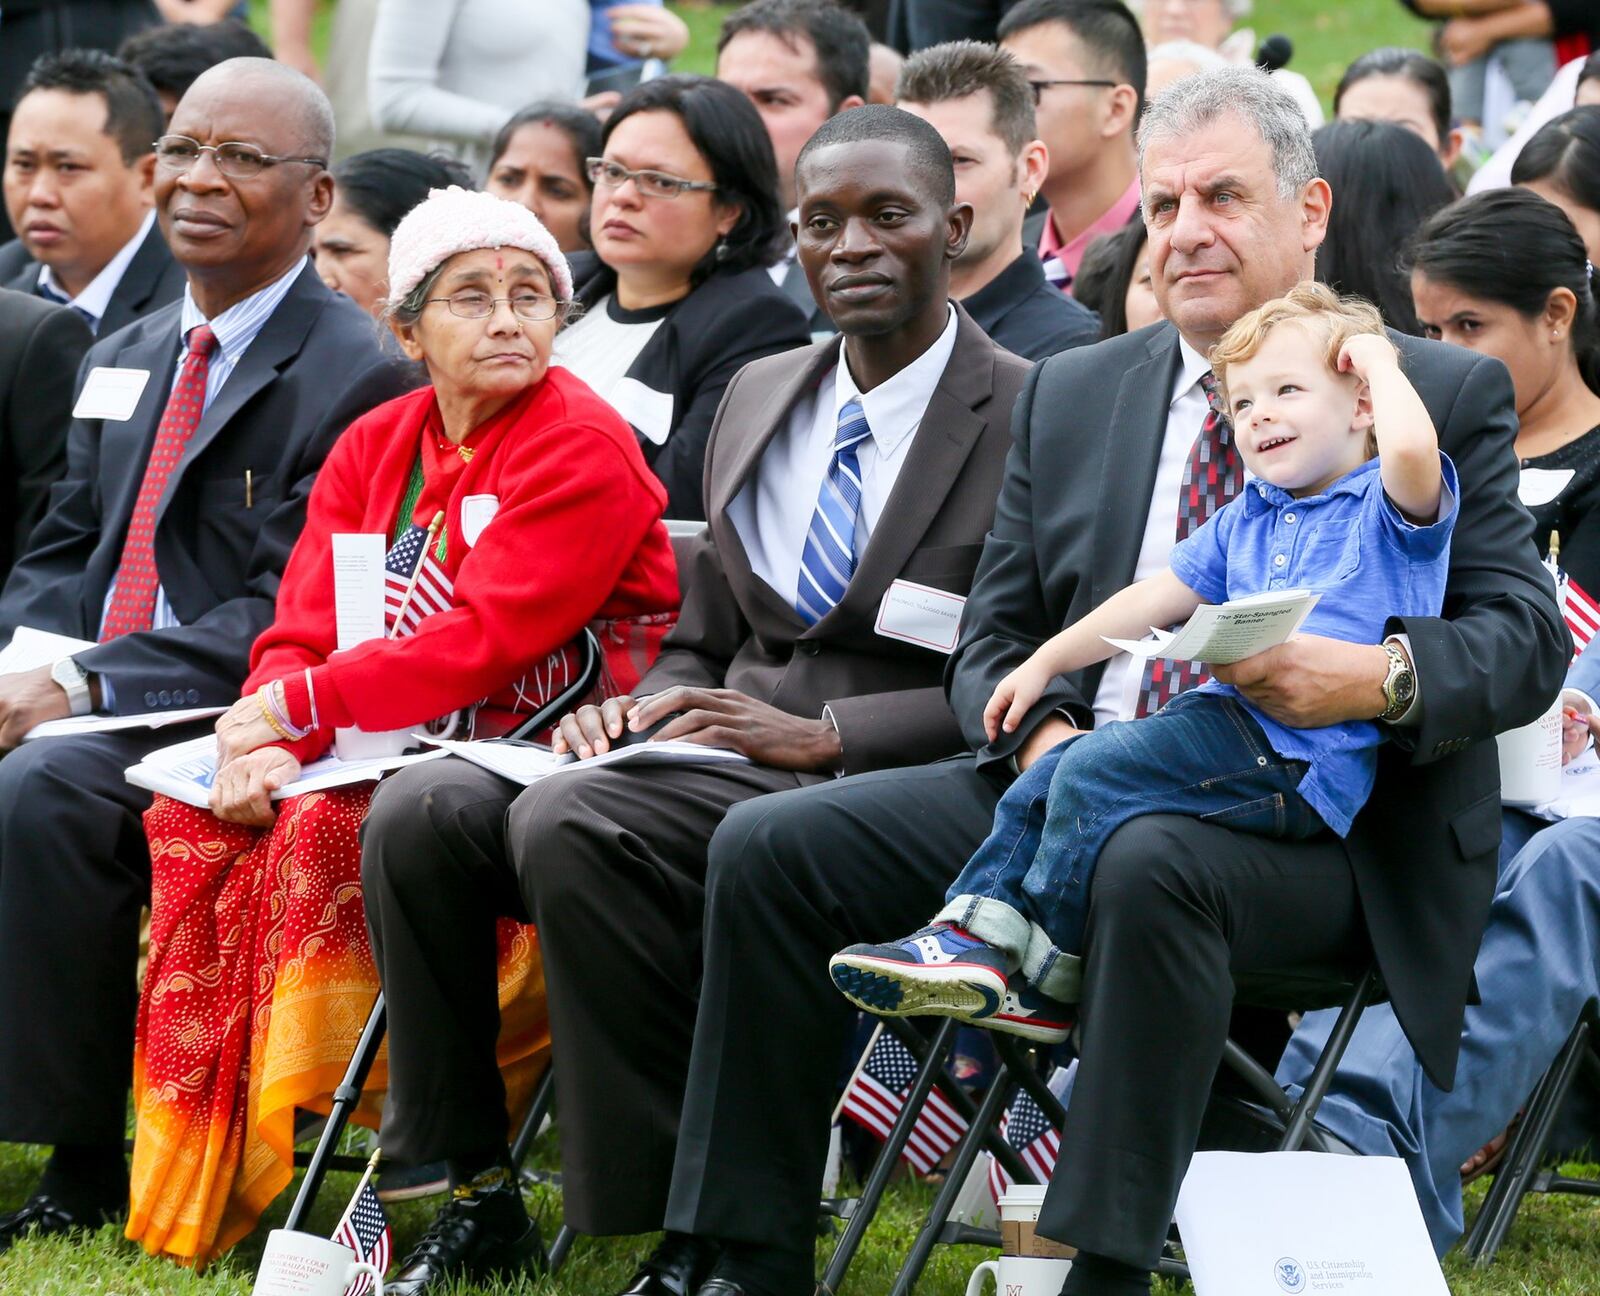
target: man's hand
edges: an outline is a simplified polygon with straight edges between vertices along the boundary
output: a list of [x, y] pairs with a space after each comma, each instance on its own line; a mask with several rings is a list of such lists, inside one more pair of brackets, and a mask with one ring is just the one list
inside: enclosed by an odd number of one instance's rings
[[51, 667], [45, 666], [34, 670], [0, 676], [0, 752], [15, 748], [32, 728], [45, 721], [67, 717], [72, 713], [66, 691], [51, 678]]
[[264, 747], [221, 765], [211, 791], [210, 810], [221, 820], [261, 828], [270, 827], [275, 819], [270, 794], [300, 777], [301, 766], [293, 756], [280, 748]]
[[586, 705], [561, 719], [552, 737], [552, 750], [558, 755], [572, 752], [581, 760], [608, 751], [612, 741], [622, 736], [628, 716], [637, 703], [630, 695], [620, 695], [605, 699], [600, 706]]
[[675, 717], [653, 736], [653, 741], [680, 740], [738, 751], [754, 762], [773, 768], [820, 773], [840, 769], [844, 757], [839, 733], [828, 720], [800, 718], [733, 690], [678, 687], [660, 692], [634, 705], [626, 718], [630, 730], [641, 731], [670, 716]]
[[1356, 644], [1315, 635], [1303, 635], [1232, 665], [1214, 667], [1213, 676], [1221, 682], [1234, 685], [1247, 700], [1281, 723], [1294, 728], [1319, 728], [1346, 721], [1375, 719], [1387, 706], [1382, 684], [1387, 676], [1388, 656], [1382, 645]]
[[1052, 715], [1044, 720], [1023, 743], [1016, 753], [1016, 760], [1019, 772], [1025, 772], [1041, 755], [1068, 739], [1083, 733], [1069, 721], [1059, 716]]

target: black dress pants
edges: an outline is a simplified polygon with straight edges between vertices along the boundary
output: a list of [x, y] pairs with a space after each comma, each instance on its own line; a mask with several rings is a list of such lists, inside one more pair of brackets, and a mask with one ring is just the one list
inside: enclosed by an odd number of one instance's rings
[[149, 899], [151, 864], [140, 817], [152, 795], [125, 782], [124, 771], [151, 750], [204, 733], [206, 725], [52, 739], [24, 744], [0, 759], [0, 1141], [36, 1143], [120, 1143], [125, 1136], [137, 1001], [136, 976], [141, 908]]
[[[800, 1253], [813, 1233], [839, 1055], [854, 1012], [827, 978], [827, 956], [852, 941], [893, 939], [928, 920], [971, 852], [988, 832], [1000, 789], [967, 758], [911, 770], [864, 775], [743, 804], [731, 811], [712, 841], [705, 937], [705, 972], [667, 1221], [668, 1228]], [[1081, 1058], [1061, 1156], [1039, 1221], [1042, 1234], [1147, 1268], [1157, 1261], [1226, 1037], [1236, 972], [1361, 960], [1366, 946], [1354, 882], [1343, 848], [1334, 838], [1281, 844], [1173, 816], [1135, 819], [1112, 837], [1099, 861], [1087, 927]]]
[[523, 789], [460, 759], [450, 758], [402, 770], [380, 784], [363, 827], [362, 883], [374, 954], [388, 1005], [389, 1085], [381, 1136], [385, 1150], [403, 1162], [420, 1163], [491, 1149], [506, 1139], [505, 1099], [494, 1054], [498, 1024], [493, 923], [502, 914], [537, 923], [544, 968], [562, 1146], [564, 1212], [574, 1229], [593, 1234], [648, 1232], [662, 1227], [699, 988], [707, 843], [730, 806], [801, 782], [796, 774], [748, 764], [688, 765], [569, 773]]

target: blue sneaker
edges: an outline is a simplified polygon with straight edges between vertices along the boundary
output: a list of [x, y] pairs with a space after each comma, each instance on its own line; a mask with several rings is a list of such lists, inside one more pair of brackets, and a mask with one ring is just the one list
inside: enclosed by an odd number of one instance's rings
[[1061, 1043], [1068, 1038], [1076, 1022], [1076, 1012], [1072, 1006], [1044, 995], [1024, 979], [1020, 972], [1011, 976], [999, 1008], [994, 1014], [977, 1023], [986, 1028], [1019, 1036], [1031, 1041], [1048, 1044]]
[[1006, 954], [953, 925], [939, 922], [890, 944], [857, 944], [831, 957], [828, 971], [838, 989], [858, 1007], [880, 1016], [938, 1015], [985, 1025], [1002, 1007], [1011, 968]]

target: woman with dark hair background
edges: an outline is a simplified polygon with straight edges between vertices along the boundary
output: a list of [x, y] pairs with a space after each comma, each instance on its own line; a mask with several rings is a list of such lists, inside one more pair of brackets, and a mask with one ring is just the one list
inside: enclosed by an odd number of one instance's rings
[[1521, 497], [1535, 519], [1535, 539], [1542, 553], [1553, 531], [1560, 536], [1560, 562], [1577, 584], [1592, 593], [1600, 591], [1600, 324], [1586, 248], [1561, 209], [1526, 189], [1510, 188], [1469, 197], [1436, 214], [1418, 231], [1408, 257], [1416, 313], [1426, 335], [1500, 358], [1511, 372], [1520, 427], [1514, 445], [1522, 467]]
[[1529, 189], [1562, 209], [1582, 237], [1591, 261], [1600, 258], [1600, 106], [1575, 108], [1548, 122], [1528, 142], [1514, 164], [1511, 175], [1512, 184]]
[[602, 129], [597, 116], [581, 107], [544, 99], [517, 112], [496, 134], [484, 188], [498, 197], [519, 203], [533, 212], [554, 235], [564, 253], [589, 250], [588, 212], [593, 190], [586, 173], [586, 159], [602, 151]]
[[668, 490], [668, 518], [702, 519], [702, 464], [709, 432], [724, 390], [738, 369], [758, 358], [809, 343], [807, 318], [767, 273], [789, 239], [778, 203], [776, 166], [767, 130], [748, 98], [728, 84], [705, 77], [675, 75], [647, 82], [626, 94], [605, 124], [601, 156], [589, 159], [588, 174], [595, 187], [589, 220], [596, 257], [574, 263], [578, 300], [587, 313], [557, 335], [554, 356], [615, 407], [634, 428], [647, 461]]
[[329, 215], [315, 228], [313, 250], [317, 272], [330, 289], [344, 293], [375, 318], [382, 314], [388, 291], [387, 269], [391, 236], [402, 218], [437, 188], [472, 187], [467, 168], [454, 160], [398, 148], [380, 148], [352, 156], [334, 167], [335, 196]]
[[1096, 239], [1087, 250], [1074, 283], [1074, 292], [1078, 300], [1099, 314], [1101, 321], [1101, 339], [1107, 339], [1142, 328], [1161, 319], [1161, 311], [1153, 290], [1148, 262], [1147, 233], [1143, 220], [1136, 217], [1120, 230]]
[[1407, 128], [1424, 140], [1447, 171], [1455, 164], [1462, 144], [1460, 132], [1452, 128], [1452, 102], [1448, 76], [1442, 65], [1414, 49], [1391, 46], [1370, 51], [1353, 61], [1343, 74], [1334, 93], [1333, 108], [1335, 120], [1390, 121]]
[[1423, 220], [1451, 202], [1454, 194], [1435, 153], [1415, 131], [1390, 121], [1340, 120], [1318, 129], [1313, 138], [1320, 173], [1337, 194], [1326, 236], [1316, 255], [1316, 279], [1343, 294], [1362, 297], [1377, 306], [1389, 326], [1412, 335], [1420, 334], [1407, 277], [1401, 267], [1401, 253]]

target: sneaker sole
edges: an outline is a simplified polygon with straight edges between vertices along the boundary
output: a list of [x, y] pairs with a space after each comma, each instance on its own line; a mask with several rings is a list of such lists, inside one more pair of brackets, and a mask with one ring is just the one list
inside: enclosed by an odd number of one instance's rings
[[830, 976], [841, 993], [859, 1007], [878, 1016], [945, 1016], [983, 1024], [1001, 1009], [1007, 982], [993, 968], [968, 964], [915, 965], [849, 954], [830, 961]]
[[998, 1014], [975, 1024], [992, 1031], [1007, 1033], [1036, 1043], [1057, 1044], [1064, 1042], [1070, 1037], [1074, 1023], [1045, 1022], [1034, 1019], [1019, 1019]]

